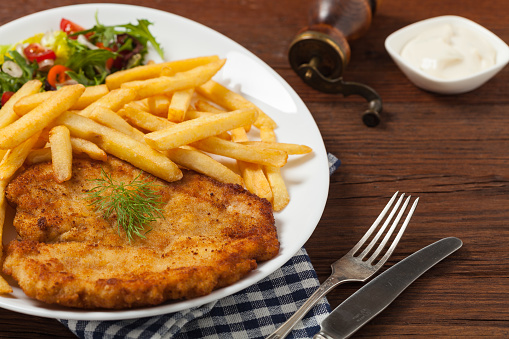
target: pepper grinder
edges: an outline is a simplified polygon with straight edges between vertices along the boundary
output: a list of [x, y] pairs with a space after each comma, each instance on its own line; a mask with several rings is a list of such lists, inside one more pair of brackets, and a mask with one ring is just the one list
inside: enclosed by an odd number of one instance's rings
[[291, 43], [289, 50], [289, 62], [296, 73], [309, 85], [313, 88], [326, 93], [348, 95], [360, 95], [368, 101], [369, 107], [362, 116], [363, 123], [370, 127], [376, 127], [380, 121], [380, 113], [382, 109], [382, 100], [375, 90], [366, 85], [354, 82], [347, 82], [343, 80], [343, 73], [349, 63], [351, 52], [348, 42], [361, 37], [368, 31], [377, 6], [377, 0], [317, 0], [311, 9], [308, 26], [302, 29]]

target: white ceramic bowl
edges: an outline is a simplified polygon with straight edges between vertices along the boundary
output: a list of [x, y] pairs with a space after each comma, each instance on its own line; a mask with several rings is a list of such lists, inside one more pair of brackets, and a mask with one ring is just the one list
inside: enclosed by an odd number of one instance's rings
[[[462, 17], [449, 15], [432, 18], [414, 23], [399, 30], [389, 35], [385, 41], [385, 47], [393, 60], [401, 70], [416, 86], [429, 91], [442, 94], [456, 94], [468, 92], [481, 86], [499, 72], [509, 61], [509, 46], [501, 39], [487, 29], [472, 21]], [[474, 32], [480, 37], [491, 43], [496, 51], [496, 61], [494, 65], [480, 72], [460, 78], [452, 80], [445, 80], [432, 76], [417, 68], [411, 65], [405, 60], [400, 55], [403, 48], [410, 40], [426, 30], [447, 23], [457, 26], [466, 28]]]

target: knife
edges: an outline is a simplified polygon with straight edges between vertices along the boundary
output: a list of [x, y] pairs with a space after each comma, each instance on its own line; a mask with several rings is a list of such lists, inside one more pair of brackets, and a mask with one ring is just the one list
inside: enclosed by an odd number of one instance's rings
[[457, 250], [462, 246], [462, 241], [454, 236], [440, 240], [414, 253], [385, 271], [348, 298], [342, 303], [322, 322], [320, 332], [315, 335], [313, 339], [332, 339], [347, 338], [385, 309], [391, 303], [413, 282], [430, 268]]

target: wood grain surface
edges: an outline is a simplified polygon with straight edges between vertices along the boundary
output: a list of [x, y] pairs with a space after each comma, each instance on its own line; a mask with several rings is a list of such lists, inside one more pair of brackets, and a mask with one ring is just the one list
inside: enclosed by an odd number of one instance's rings
[[[509, 68], [505, 69], [482, 87], [470, 93], [446, 96], [434, 94], [418, 89], [408, 81], [391, 60], [384, 47], [384, 39], [397, 29], [422, 19], [449, 14], [459, 15], [476, 21], [509, 43], [509, 6], [505, 0], [480, 1], [476, 0], [382, 0], [367, 35], [351, 43], [352, 55], [344, 79], [364, 83], [376, 89], [383, 99], [382, 123], [376, 128], [365, 127], [360, 120], [366, 104], [362, 98], [320, 93], [305, 85], [291, 69], [287, 60], [288, 45], [299, 30], [307, 24], [307, 17], [312, 0], [233, 0], [211, 1], [199, 0], [173, 1], [146, 0], [114, 2], [147, 6], [171, 12], [201, 23], [231, 38], [257, 55], [280, 74], [304, 100], [320, 128], [327, 150], [341, 159], [342, 165], [331, 178], [328, 202], [316, 230], [305, 246], [321, 282], [330, 274], [330, 264], [349, 250], [373, 221], [389, 197], [397, 190], [420, 197], [420, 202], [408, 229], [387, 267], [417, 250], [443, 237], [456, 236], [464, 241], [463, 247], [417, 280], [387, 309], [358, 332], [354, 337], [478, 337], [509, 338], [509, 85]], [[71, 338], [75, 336], [56, 320], [29, 316], [0, 309], [0, 338]], [[46, 9], [79, 3], [72, 0], [25, 0], [3, 2], [0, 8], [0, 24]], [[329, 294], [328, 298], [333, 308], [360, 287], [357, 283], [341, 285]]]

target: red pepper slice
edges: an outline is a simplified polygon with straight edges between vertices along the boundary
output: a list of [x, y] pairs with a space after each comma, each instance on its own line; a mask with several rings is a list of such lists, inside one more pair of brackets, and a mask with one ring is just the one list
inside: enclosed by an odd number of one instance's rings
[[14, 92], [10, 91], [7, 91], [3, 93], [1, 97], [1, 106], [4, 106], [11, 97], [13, 96]]
[[[110, 51], [113, 51], [113, 49], [109, 47], [106, 47], [102, 42], [98, 42], [95, 44], [98, 48], [103, 49]], [[105, 65], [107, 69], [111, 69], [113, 65], [114, 61], [113, 57], [106, 60], [106, 65]]]
[[98, 42], [95, 44], [98, 48], [103, 49], [105, 49], [111, 51], [112, 51], [112, 49], [108, 47], [106, 47], [102, 42]]
[[61, 84], [70, 79], [70, 78], [66, 73], [66, 72], [72, 70], [62, 65], [54, 65], [49, 71], [47, 76], [47, 80], [50, 85], [55, 88], [60, 84]]
[[41, 45], [37, 43], [31, 43], [24, 49], [24, 53], [28, 60], [32, 62], [34, 61], [39, 62], [44, 61], [42, 60], [50, 59], [55, 60], [56, 58], [56, 54], [50, 49], [48, 49]]

